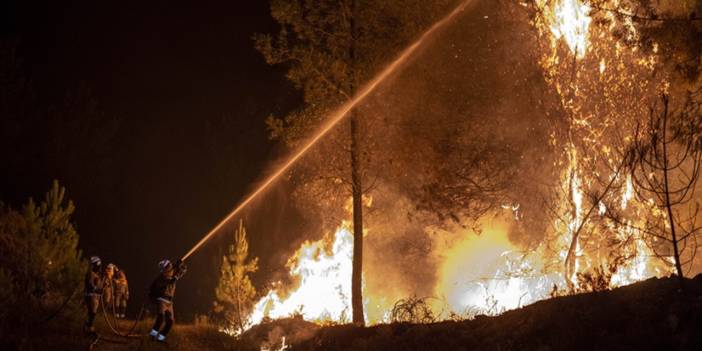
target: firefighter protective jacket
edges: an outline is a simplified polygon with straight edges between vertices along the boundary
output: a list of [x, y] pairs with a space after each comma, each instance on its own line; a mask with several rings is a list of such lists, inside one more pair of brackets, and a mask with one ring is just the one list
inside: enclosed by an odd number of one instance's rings
[[185, 274], [186, 270], [185, 267], [176, 267], [173, 276], [169, 278], [161, 274], [152, 282], [150, 289], [149, 295], [151, 299], [155, 300], [159, 299], [163, 299], [168, 301], [172, 301], [175, 292], [177, 280], [181, 278]]
[[118, 278], [114, 280], [115, 293], [116, 296], [120, 296], [128, 299], [129, 295], [129, 291], [127, 279], [125, 278], [119, 279], [121, 278]]
[[86, 274], [85, 281], [85, 296], [99, 296], [102, 294], [104, 286], [104, 278], [99, 272], [95, 272], [93, 269], [89, 269]]

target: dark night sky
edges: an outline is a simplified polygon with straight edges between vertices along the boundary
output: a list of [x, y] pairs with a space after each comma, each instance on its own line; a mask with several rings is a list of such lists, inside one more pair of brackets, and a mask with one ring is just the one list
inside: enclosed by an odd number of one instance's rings
[[[89, 87], [104, 113], [118, 120], [119, 130], [111, 142], [108, 166], [99, 168], [95, 165], [105, 160], [85, 159], [80, 166], [84, 176], [61, 179], [77, 206], [76, 221], [81, 238], [81, 246], [87, 256], [96, 254], [127, 269], [136, 305], [141, 299], [140, 295], [156, 271], [156, 262], [164, 257], [178, 258], [235, 205], [272, 161], [281, 155], [281, 147], [267, 140], [264, 119], [270, 114], [283, 115], [299, 103], [300, 96], [284, 78], [285, 67], [269, 67], [254, 49], [251, 37], [255, 32], [275, 32], [278, 28], [269, 15], [267, 1], [236, 1], [194, 2], [168, 1], [127, 2], [94, 1], [6, 2], [2, 11], [2, 40], [18, 39], [18, 56], [22, 59], [24, 74], [31, 78], [40, 101], [49, 105], [80, 84]], [[271, 254], [279, 243], [295, 237], [294, 223], [280, 185], [246, 216], [254, 254], [261, 256], [262, 271], [256, 279], [263, 280], [282, 259]], [[227, 236], [222, 235], [190, 260], [191, 272], [180, 284], [177, 300], [185, 315], [205, 311], [211, 298], [219, 252]], [[5, 176], [0, 185], [0, 198], [16, 207], [30, 196], [41, 197], [57, 175], [41, 164], [32, 164], [27, 171], [31, 177]]]

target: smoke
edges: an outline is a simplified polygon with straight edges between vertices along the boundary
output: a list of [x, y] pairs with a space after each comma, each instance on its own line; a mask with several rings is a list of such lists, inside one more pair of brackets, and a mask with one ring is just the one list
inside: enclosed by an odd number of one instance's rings
[[[362, 119], [366, 177], [363, 182], [373, 184], [368, 195], [373, 199], [371, 207], [365, 209], [365, 225], [368, 230], [364, 245], [364, 292], [374, 303], [391, 310], [393, 302], [412, 295], [433, 298], [434, 304], [461, 305], [444, 294], [450, 287], [441, 284], [461, 284], [494, 274], [496, 265], [503, 264], [500, 254], [508, 250], [518, 250], [541, 243], [548, 226], [547, 214], [543, 209], [548, 196], [545, 190], [553, 186], [557, 180], [554, 164], [556, 153], [549, 141], [551, 131], [561, 123], [552, 92], [545, 83], [538, 59], [531, 50], [536, 45], [526, 18], [513, 18], [513, 13], [497, 2], [482, 1], [462, 16], [433, 42], [423, 49], [401, 73], [396, 75], [357, 110]], [[465, 255], [463, 263], [453, 261], [454, 266], [465, 270], [463, 280], [445, 270], [451, 255]], [[477, 187], [485, 186], [489, 193], [472, 192], [471, 182], [478, 182]], [[467, 194], [464, 199], [452, 197], [462, 191]], [[370, 308], [369, 319], [375, 319]]]
[[392, 309], [392, 305], [400, 299], [413, 295], [424, 297], [432, 296], [434, 283], [437, 279], [437, 271], [438, 263], [433, 252], [433, 242], [426, 229], [426, 219], [416, 215], [416, 206], [392, 186], [380, 186], [373, 198], [373, 209], [369, 209], [366, 224], [368, 231], [364, 244], [364, 290], [367, 298], [371, 296], [376, 308], [367, 308], [369, 320], [382, 320], [382, 316], [372, 314]]
[[[389, 186], [401, 202], [407, 202], [413, 216], [426, 215], [425, 224], [454, 222], [467, 225], [506, 206], [515, 209], [514, 217], [522, 224], [511, 229], [511, 240], [525, 244], [542, 239], [545, 216], [542, 210], [546, 196], [542, 190], [553, 186], [557, 180], [554, 162], [558, 153], [550, 142], [551, 133], [563, 123], [553, 92], [546, 84], [535, 52], [535, 34], [529, 30], [527, 17], [520, 18], [505, 4], [483, 1], [462, 16], [436, 40], [425, 48], [402, 72], [387, 83], [358, 110], [363, 118], [369, 182], [379, 181]], [[376, 194], [387, 190], [377, 188]]]
[[[361, 124], [363, 181], [372, 205], [364, 209], [365, 226], [368, 231], [364, 246], [364, 281], [366, 294], [377, 298], [372, 301], [388, 309], [397, 300], [411, 295], [439, 298], [436, 288], [442, 276], [441, 268], [447, 258], [441, 253], [489, 228], [496, 222], [485, 222], [484, 217], [500, 217], [500, 240], [509, 238], [512, 249], [540, 242], [546, 230], [546, 214], [543, 210], [545, 188], [552, 187], [556, 179], [553, 163], [556, 153], [549, 141], [551, 129], [559, 123], [553, 102], [534, 53], [535, 35], [529, 30], [527, 17], [515, 18], [508, 5], [484, 0], [458, 17], [454, 23], [443, 31], [404, 67], [401, 73], [393, 75], [386, 81], [356, 109]], [[347, 214], [339, 199], [347, 200], [348, 184], [339, 178], [332, 190], [321, 191], [317, 183], [299, 183], [297, 200], [307, 220], [322, 223], [319, 233], [330, 231]], [[324, 151], [343, 144], [348, 136], [346, 126], [340, 126], [318, 149]], [[305, 159], [308, 169], [319, 170], [328, 161], [314, 149]], [[330, 169], [329, 178], [339, 173], [339, 169]]]

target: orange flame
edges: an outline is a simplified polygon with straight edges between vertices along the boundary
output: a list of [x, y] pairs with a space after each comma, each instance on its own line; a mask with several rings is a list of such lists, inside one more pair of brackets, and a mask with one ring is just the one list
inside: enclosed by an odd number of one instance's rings
[[588, 5], [578, 0], [557, 0], [553, 6], [545, 6], [545, 0], [539, 0], [539, 5], [545, 9], [545, 13], [546, 19], [549, 23], [549, 27], [553, 35], [553, 41], [564, 39], [571, 52], [578, 58], [583, 58], [586, 54], [588, 46], [589, 29], [591, 21], [589, 16], [590, 8]]
[[[611, 171], [618, 162], [615, 157], [622, 147], [615, 142], [630, 140], [628, 136], [617, 139], [612, 135], [613, 125], [622, 130], [635, 124], [640, 119], [641, 95], [658, 84], [644, 77], [658, 64], [654, 56], [646, 56], [618, 44], [611, 36], [611, 28], [591, 27], [590, 7], [582, 0], [535, 0], [544, 13], [543, 22], [536, 24], [541, 34], [550, 37], [541, 62], [549, 82], [557, 91], [563, 108], [570, 117], [569, 140], [554, 140], [553, 145], [562, 149], [560, 185], [564, 192], [555, 210], [564, 215], [554, 222], [552, 237], [539, 247], [526, 253], [508, 240], [507, 222], [486, 223], [480, 235], [465, 230], [440, 236], [459, 238], [446, 243], [436, 242], [435, 255], [439, 257], [435, 295], [431, 306], [440, 319], [449, 317], [449, 311], [463, 316], [478, 314], [495, 314], [544, 299], [570, 286], [575, 291], [585, 288], [579, 285], [578, 274], [609, 264], [608, 249], [585, 239], [574, 239], [574, 234], [582, 225], [590, 235], [612, 238], [628, 244], [619, 247], [627, 260], [617, 265], [612, 273], [609, 288], [617, 287], [670, 272], [670, 267], [654, 258], [641, 233], [635, 229], [635, 221], [650, 210], [646, 200], [636, 198], [630, 176], [615, 179], [621, 190], [608, 195], [611, 201], [589, 204], [586, 194], [594, 188], [595, 178], [621, 177]], [[257, 303], [249, 321], [249, 327], [267, 318], [280, 318], [298, 314], [307, 320], [321, 323], [332, 322], [348, 322], [350, 308], [353, 235], [348, 221], [343, 221], [336, 231], [317, 242], [304, 242], [287, 263], [290, 275], [297, 284], [292, 290], [278, 286], [271, 290]], [[391, 307], [385, 297], [364, 289], [366, 314], [371, 324], [387, 322]], [[599, 227], [589, 223], [609, 213], [608, 205], [627, 212], [626, 225]], [[575, 240], [573, 266], [567, 277], [563, 276], [564, 262], [573, 239]], [[583, 164], [594, 160], [605, 164], [604, 171], [589, 168]], [[564, 65], [562, 43], [568, 46], [571, 65]], [[636, 35], [633, 25], [626, 23], [621, 24], [631, 37]], [[588, 211], [589, 206], [596, 206], [597, 211]], [[615, 24], [617, 18], [608, 18]]]
[[541, 273], [543, 265], [538, 256], [525, 256], [519, 252], [519, 248], [510, 242], [507, 236], [507, 227], [505, 223], [489, 223], [479, 235], [472, 232], [450, 234], [454, 236], [459, 235], [462, 239], [447, 246], [438, 248], [443, 258], [440, 267], [439, 280], [436, 287], [436, 294], [446, 301], [450, 312], [466, 317], [470, 317], [476, 314], [495, 314], [523, 306], [548, 297], [554, 283], [558, 283], [560, 276], [553, 274], [549, 275]]
[[353, 235], [348, 221], [344, 221], [334, 234], [314, 242], [305, 242], [288, 261], [289, 274], [292, 278], [299, 281], [299, 286], [289, 294], [285, 294], [277, 289], [270, 290], [256, 305], [249, 321], [251, 325], [259, 324], [265, 317], [274, 319], [288, 317], [299, 313], [307, 321], [320, 322], [345, 321], [350, 312], [351, 282], [353, 251]]

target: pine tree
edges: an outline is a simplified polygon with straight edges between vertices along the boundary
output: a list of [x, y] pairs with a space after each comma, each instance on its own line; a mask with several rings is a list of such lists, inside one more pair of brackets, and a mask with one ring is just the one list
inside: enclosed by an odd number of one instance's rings
[[221, 314], [228, 325], [238, 332], [243, 331], [247, 324], [248, 317], [253, 307], [256, 290], [249, 277], [249, 273], [255, 273], [258, 269], [258, 258], [248, 259], [248, 242], [246, 238], [246, 230], [241, 220], [239, 228], [233, 232], [233, 236], [234, 242], [229, 247], [227, 255], [223, 256], [220, 272], [221, 272], [219, 283], [215, 291], [216, 299], [214, 306], [215, 313]]
[[[66, 190], [55, 180], [52, 187], [47, 193], [44, 200], [37, 205], [31, 198], [21, 212], [1, 205], [0, 210], [0, 288], [3, 292], [0, 309], [4, 309], [3, 315], [10, 314], [17, 320], [34, 323], [41, 319], [48, 318], [51, 313], [46, 311], [55, 311], [80, 289], [80, 283], [85, 267], [81, 258], [82, 254], [78, 247], [79, 237], [71, 219], [75, 209], [72, 201], [66, 199]], [[29, 320], [30, 315], [35, 320]]]

